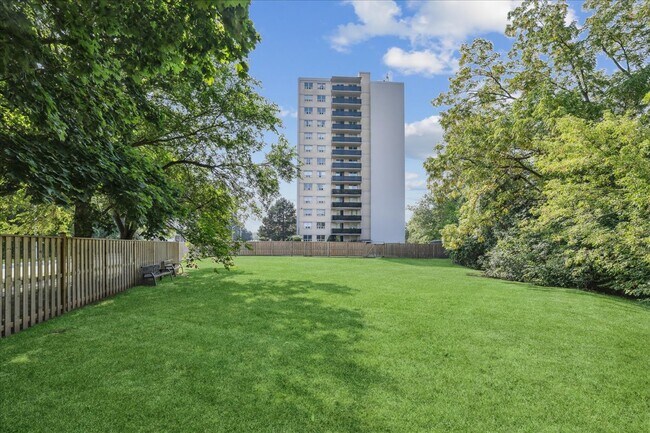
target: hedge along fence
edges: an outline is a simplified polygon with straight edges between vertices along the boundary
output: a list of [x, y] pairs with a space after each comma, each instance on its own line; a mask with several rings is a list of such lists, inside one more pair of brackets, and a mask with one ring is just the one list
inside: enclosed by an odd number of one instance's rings
[[313, 256], [336, 257], [377, 257], [400, 258], [447, 258], [447, 254], [441, 243], [421, 244], [406, 244], [396, 243], [374, 244], [358, 242], [301, 242], [279, 241], [262, 241], [260, 242], [250, 242], [240, 248], [237, 255], [244, 256]]
[[179, 242], [142, 241], [80, 238], [0, 235], [1, 278], [0, 283], [0, 337], [8, 336], [51, 318], [133, 287], [141, 282], [140, 266], [159, 264], [164, 260], [180, 260], [181, 246]]

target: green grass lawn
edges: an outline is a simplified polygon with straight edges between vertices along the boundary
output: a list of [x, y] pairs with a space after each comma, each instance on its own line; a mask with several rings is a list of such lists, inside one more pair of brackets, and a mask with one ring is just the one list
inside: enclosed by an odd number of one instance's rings
[[539, 287], [487, 279], [444, 260], [410, 260], [276, 257], [241, 257], [234, 270], [215, 273], [211, 264], [156, 287], [138, 287], [0, 341], [0, 432], [182, 432], [567, 432], [650, 432], [650, 309], [632, 301], [572, 290]]

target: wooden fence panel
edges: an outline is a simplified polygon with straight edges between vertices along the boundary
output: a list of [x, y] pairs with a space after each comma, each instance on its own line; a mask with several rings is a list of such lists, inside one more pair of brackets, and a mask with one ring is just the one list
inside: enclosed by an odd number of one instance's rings
[[[39, 318], [39, 311], [37, 301], [37, 294], [38, 290], [37, 281], [37, 242], [35, 238], [30, 238], [30, 254], [29, 258], [30, 266], [30, 319], [29, 326], [32, 326], [36, 324]], [[0, 318], [0, 324], [2, 321]]]
[[28, 303], [30, 287], [28, 254], [29, 250], [29, 238], [23, 236], [22, 241], [22, 259], [21, 276], [22, 284], [21, 282], [22, 290], [21, 294], [22, 300], [22, 310], [21, 314], [22, 322], [22, 329], [26, 329], [29, 325], [29, 314]]
[[[6, 236], [0, 236], [0, 275], [2, 275], [2, 279], [0, 281], [5, 281], [8, 267], [7, 266], [8, 260], [5, 259], [4, 250], [5, 250], [4, 246], [6, 241]], [[4, 332], [2, 325], [4, 323], [5, 307], [5, 299], [6, 297], [4, 285], [3, 283], [0, 287], [0, 335]]]
[[404, 244], [396, 243], [374, 244], [358, 242], [306, 242], [272, 241], [259, 241], [257, 242], [250, 242], [239, 249], [236, 255], [245, 256], [309, 256], [332, 257], [376, 257], [399, 258], [421, 258], [425, 259], [436, 258], [445, 258], [449, 256], [440, 242], [436, 242], [428, 244]]
[[[140, 283], [140, 266], [159, 263], [165, 260], [178, 260], [185, 250], [179, 242], [149, 241], [134, 241], [76, 238], [0, 235], [0, 337], [5, 337], [84, 305], [103, 299]], [[284, 255], [287, 246], [277, 252]], [[274, 248], [270, 243], [266, 248]]]

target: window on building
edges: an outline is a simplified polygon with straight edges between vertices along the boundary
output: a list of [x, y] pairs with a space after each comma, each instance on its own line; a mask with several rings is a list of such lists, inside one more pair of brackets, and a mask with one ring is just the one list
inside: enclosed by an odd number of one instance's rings
[[313, 201], [313, 197], [311, 196], [304, 196], [303, 199], [305, 204], [311, 204]]
[[309, 120], [308, 119], [304, 120], [304, 125], [305, 127], [309, 127], [313, 126], [313, 120]]
[[307, 94], [305, 94], [303, 100], [305, 102], [312, 102], [313, 100], [313, 95]]
[[317, 89], [320, 90], [325, 90], [326, 88], [326, 83], [324, 82], [321, 82], [317, 83]]
[[304, 110], [304, 114], [311, 115], [309, 114], [313, 114], [313, 107], [305, 107], [303, 108]]
[[313, 82], [304, 82], [304, 89], [309, 90], [313, 89]]
[[303, 241], [307, 242], [311, 242], [312, 240], [312, 235], [303, 235]]
[[311, 165], [312, 163], [313, 158], [309, 157], [305, 157], [303, 160], [305, 165]]
[[317, 158], [317, 164], [320, 165], [325, 165], [325, 163], [326, 159], [324, 158]]
[[324, 140], [325, 138], [325, 133], [317, 133], [317, 139], [320, 140]]
[[303, 215], [306, 216], [312, 216], [313, 210], [311, 209], [303, 209]]
[[304, 151], [307, 152], [312, 152], [313, 148], [313, 146], [311, 145], [304, 145]]
[[317, 203], [320, 204], [324, 204], [325, 202], [325, 197], [323, 196], [318, 196], [317, 199]]
[[324, 153], [326, 150], [326, 146], [324, 145], [318, 145], [317, 147], [317, 151], [320, 153]]
[[304, 135], [305, 140], [311, 140], [313, 137], [313, 133], [311, 132], [305, 132]]
[[317, 171], [317, 177], [320, 178], [324, 178], [326, 176], [326, 172], [324, 171]]
[[312, 189], [312, 183], [304, 183], [303, 186], [303, 190], [307, 191], [311, 191]]
[[318, 183], [317, 185], [317, 189], [320, 191], [324, 191], [325, 189], [325, 184], [323, 183]]
[[304, 229], [311, 229], [312, 227], [312, 223], [310, 222], [304, 222], [303, 225]]
[[313, 174], [313, 171], [309, 170], [308, 171], [304, 171], [303, 173], [305, 178], [311, 178]]
[[326, 95], [317, 95], [317, 102], [326, 102]]
[[317, 120], [317, 127], [325, 127], [326, 125], [326, 121], [324, 120]]
[[325, 209], [317, 209], [316, 211], [316, 215], [319, 216], [325, 216]]
[[[322, 115], [324, 115], [326, 112], [326, 108], [324, 107], [318, 107], [317, 110], [317, 114]], [[311, 113], [312, 112], [308, 113], [311, 114]]]
[[320, 242], [324, 242], [325, 240], [325, 235], [317, 235], [317, 241]]
[[317, 224], [316, 228], [319, 229], [325, 229], [325, 222], [317, 222]]

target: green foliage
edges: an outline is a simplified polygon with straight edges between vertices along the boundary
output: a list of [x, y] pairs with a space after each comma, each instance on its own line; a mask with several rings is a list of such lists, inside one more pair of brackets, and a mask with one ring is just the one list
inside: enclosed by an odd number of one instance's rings
[[[436, 202], [460, 198], [458, 220], [442, 229], [443, 239], [452, 256], [461, 263], [484, 268], [489, 275], [548, 284], [611, 290], [634, 295], [650, 295], [650, 247], [647, 217], [650, 206], [650, 152], [646, 94], [650, 91], [650, 51], [648, 47], [650, 9], [647, 2], [594, 0], [584, 3], [590, 15], [582, 27], [566, 22], [567, 3], [529, 0], [511, 13], [507, 33], [515, 41], [507, 57], [494, 51], [492, 43], [479, 39], [462, 48], [458, 73], [452, 78], [449, 91], [438, 96], [433, 103], [450, 107], [441, 117], [446, 145], [438, 147], [439, 154], [426, 162]], [[597, 68], [597, 59], [610, 60], [614, 73]]]
[[54, 236], [64, 233], [71, 234], [72, 212], [61, 207], [51, 204], [34, 204], [24, 190], [20, 190], [15, 193], [4, 197], [0, 201], [0, 233], [22, 235], [31, 235]]
[[237, 245], [231, 241], [229, 225], [239, 213], [259, 212], [258, 203], [267, 204], [278, 192], [280, 179], [290, 180], [295, 176], [294, 151], [282, 136], [259, 161], [265, 147], [264, 134], [277, 134], [280, 123], [277, 107], [256, 94], [257, 82], [248, 77], [245, 59], [259, 39], [248, 15], [249, 1], [199, 2], [147, 0], [127, 3], [51, 1], [0, 2], [0, 144], [0, 195], [6, 196], [23, 189], [33, 203], [54, 204], [74, 210], [74, 234], [84, 236], [117, 232], [121, 238], [160, 238], [178, 232], [194, 245], [196, 254], [211, 254], [229, 264], [229, 250]]
[[188, 209], [186, 214], [182, 215], [184, 237], [191, 243], [188, 255], [188, 263], [204, 257], [211, 257], [217, 262], [222, 264], [227, 268], [233, 265], [231, 252], [239, 248], [242, 243], [238, 240], [232, 240], [230, 226], [232, 215], [236, 212], [237, 204], [227, 192], [213, 188], [208, 185], [198, 185], [195, 192], [195, 198], [204, 205], [200, 212], [192, 212]]
[[3, 79], [0, 83], [0, 139], [3, 145], [0, 162], [0, 177], [4, 181], [3, 190], [16, 190], [24, 186], [34, 199], [69, 204], [80, 198], [86, 201], [103, 183], [119, 181], [124, 169], [132, 166], [129, 145], [134, 127], [143, 119], [156, 122], [162, 114], [147, 96], [154, 87], [166, 87], [171, 79], [182, 76], [195, 81], [213, 79], [220, 64], [235, 62], [246, 55], [258, 39], [244, 5], [220, 2], [197, 3], [180, 1], [161, 2], [152, 0], [127, 3], [54, 1], [45, 3], [35, 0], [22, 2], [12, 1], [0, 3], [0, 69]]
[[415, 206], [411, 206], [410, 209], [413, 213], [411, 218], [407, 224], [407, 242], [412, 243], [429, 243], [434, 240], [440, 240], [442, 235], [441, 231], [445, 226], [454, 222], [457, 220], [457, 213], [459, 205], [457, 199], [448, 200], [441, 203], [437, 202], [435, 196], [430, 193], [424, 196]]
[[284, 241], [296, 234], [296, 209], [292, 202], [284, 198], [280, 198], [269, 208], [258, 231], [258, 235], [260, 239], [279, 241]]

